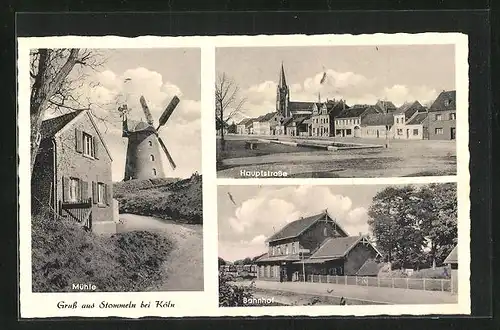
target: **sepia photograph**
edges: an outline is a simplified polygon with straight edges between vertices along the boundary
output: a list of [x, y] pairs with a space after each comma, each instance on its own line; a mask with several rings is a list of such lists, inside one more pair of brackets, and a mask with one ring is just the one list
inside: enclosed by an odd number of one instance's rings
[[218, 227], [219, 307], [247, 307], [321, 305], [391, 305], [414, 304], [458, 304], [457, 213], [458, 209], [456, 183], [433, 183], [431, 184], [314, 186], [310, 185], [290, 186], [218, 186]]
[[151, 291], [203, 291], [203, 282], [201, 119], [200, 50], [196, 48], [154, 49], [127, 49], [33, 48], [30, 52], [30, 103], [31, 149], [31, 232], [32, 292], [54, 292], [95, 291], [104, 292]]
[[330, 178], [456, 176], [456, 162], [457, 113], [455, 44], [408, 44], [402, 45], [318, 46], [274, 47], [220, 47], [216, 49], [215, 116], [217, 152], [216, 165], [218, 178]]

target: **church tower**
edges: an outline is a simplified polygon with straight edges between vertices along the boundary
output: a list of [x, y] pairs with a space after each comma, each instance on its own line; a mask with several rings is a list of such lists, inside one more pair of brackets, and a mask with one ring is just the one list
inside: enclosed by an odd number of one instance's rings
[[286, 83], [285, 73], [284, 70], [283, 64], [282, 62], [280, 75], [279, 79], [279, 83], [277, 87], [276, 108], [277, 113], [278, 113], [285, 117], [289, 117], [290, 116], [288, 107], [289, 105], [289, 89]]

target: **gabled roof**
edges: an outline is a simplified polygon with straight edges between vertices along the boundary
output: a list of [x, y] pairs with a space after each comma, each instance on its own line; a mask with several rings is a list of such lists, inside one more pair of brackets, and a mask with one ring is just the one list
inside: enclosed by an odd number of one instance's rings
[[413, 125], [422, 124], [426, 119], [428, 115], [427, 113], [419, 113], [409, 121], [406, 125]]
[[435, 101], [434, 101], [429, 110], [429, 111], [434, 112], [432, 111], [437, 111], [456, 110], [456, 91], [452, 90], [454, 91], [445, 91], [441, 92]]
[[356, 273], [355, 275], [360, 276], [377, 276], [380, 270], [383, 266], [383, 264], [376, 261], [372, 259], [368, 259], [361, 267]]
[[352, 248], [360, 241], [363, 236], [349, 236], [347, 237], [331, 238], [325, 241], [318, 249], [310, 258], [337, 258], [344, 257], [347, 253]]
[[41, 139], [51, 138], [59, 131], [75, 118], [77, 116], [85, 110], [79, 110], [53, 118], [45, 120], [42, 122], [40, 131]]
[[317, 102], [313, 102], [295, 101], [290, 101], [288, 107], [289, 111], [306, 110], [312, 111], [313, 107], [313, 105]]
[[270, 112], [272, 113], [268, 113], [260, 117], [259, 116], [260, 120], [258, 121], [262, 122], [264, 122], [268, 121], [274, 117], [275, 114], [276, 116], [276, 112]]
[[380, 100], [374, 105], [376, 106], [381, 110], [384, 112], [393, 112], [397, 107], [390, 101], [384, 101]]
[[285, 126], [289, 124], [293, 121], [294, 117], [290, 116], [291, 117], [285, 117], [282, 121], [282, 125]]
[[402, 114], [404, 113], [407, 118], [411, 117], [415, 112], [421, 111], [425, 108], [417, 101], [412, 102], [414, 103], [409, 102], [405, 103], [400, 107], [396, 110], [395, 109], [394, 114]]
[[338, 101], [332, 100], [330, 100], [326, 102], [327, 110], [329, 114], [333, 112], [341, 111], [351, 108], [342, 100]]
[[361, 106], [359, 107], [354, 107], [343, 110], [336, 118], [355, 118], [360, 116], [371, 106]]
[[319, 220], [324, 219], [326, 215], [330, 221], [335, 223], [338, 229], [347, 235], [344, 229], [333, 219], [324, 211], [324, 212], [314, 215], [308, 217], [304, 217], [289, 223], [286, 225], [279, 231], [266, 240], [270, 242], [288, 238], [293, 238], [298, 236], [315, 223]]
[[457, 250], [457, 246], [455, 246], [448, 256], [446, 258], [443, 263], [446, 264], [458, 264], [458, 257]]
[[301, 116], [293, 117], [293, 122], [297, 123], [295, 124], [300, 124], [309, 118], [311, 117], [309, 116], [305, 115], [307, 116]]
[[364, 126], [370, 126], [393, 125], [394, 123], [394, 118], [393, 114], [389, 113], [390, 114], [380, 113], [377, 113], [373, 114], [369, 114], [365, 116], [361, 119], [361, 125]]
[[244, 118], [244, 119], [240, 121], [237, 125], [245, 125], [253, 118]]

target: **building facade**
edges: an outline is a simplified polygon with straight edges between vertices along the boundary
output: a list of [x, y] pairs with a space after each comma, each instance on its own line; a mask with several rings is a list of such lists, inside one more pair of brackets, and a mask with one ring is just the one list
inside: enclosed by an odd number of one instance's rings
[[355, 275], [369, 261], [378, 260], [380, 254], [365, 236], [351, 236], [325, 211], [309, 217], [299, 219], [288, 224], [268, 239], [268, 253], [258, 258], [255, 262], [258, 267], [257, 276], [261, 280], [284, 281], [298, 281], [303, 275]]
[[342, 111], [335, 119], [335, 136], [342, 137], [361, 137], [361, 123], [362, 117], [367, 116], [365, 115], [380, 113], [378, 109], [372, 106], [358, 106], [349, 108]]
[[[40, 149], [35, 162], [32, 179], [32, 197], [34, 205], [50, 205], [53, 210], [62, 217], [81, 222], [82, 225], [99, 233], [111, 233], [116, 232], [116, 223], [114, 222], [112, 173], [111, 168], [112, 160], [111, 155], [89, 111], [77, 111], [41, 122]], [[36, 207], [32, 210], [37, 211], [40, 207]]]
[[443, 91], [434, 102], [429, 109], [428, 121], [429, 140], [456, 140], [456, 91]]
[[367, 138], [380, 139], [390, 139], [394, 138], [394, 118], [393, 114], [381, 113], [375, 113], [373, 114], [369, 114], [361, 118], [361, 137]]

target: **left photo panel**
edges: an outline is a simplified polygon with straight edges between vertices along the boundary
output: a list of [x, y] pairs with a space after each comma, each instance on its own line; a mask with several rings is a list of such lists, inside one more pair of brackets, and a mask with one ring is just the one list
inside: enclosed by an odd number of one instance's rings
[[31, 292], [113, 292], [204, 291], [203, 260], [203, 237], [201, 135], [201, 63], [200, 48], [182, 48], [33, 48], [29, 50], [30, 88], [29, 105], [30, 109], [31, 231]]

